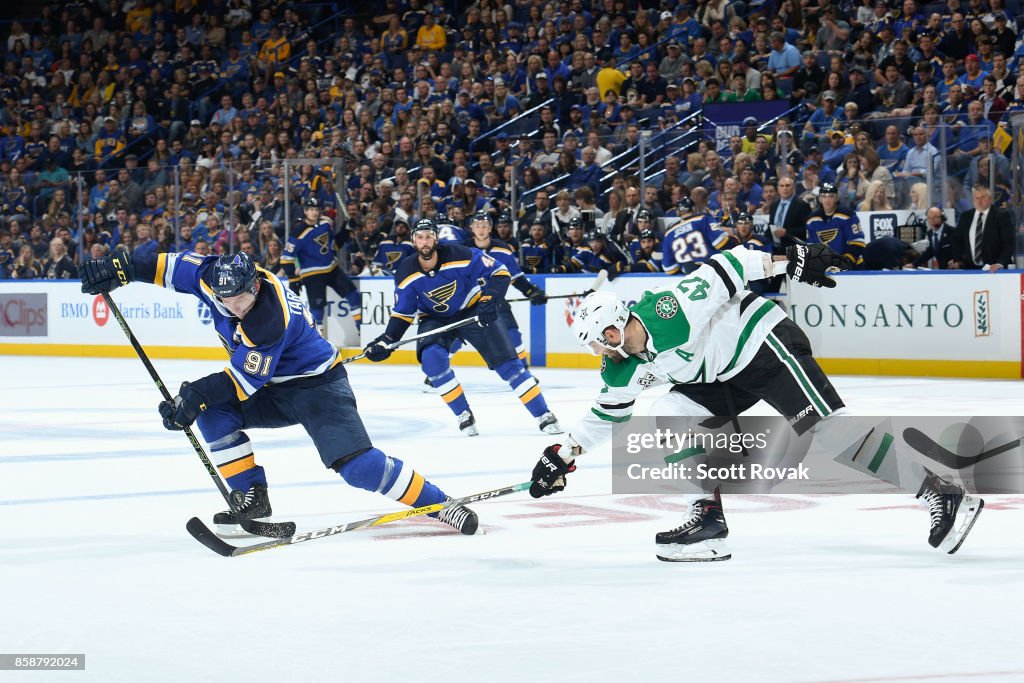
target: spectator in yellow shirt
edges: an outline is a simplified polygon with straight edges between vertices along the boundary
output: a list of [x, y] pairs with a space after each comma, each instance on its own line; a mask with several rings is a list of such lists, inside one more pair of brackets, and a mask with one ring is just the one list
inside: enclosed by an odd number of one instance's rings
[[444, 29], [440, 26], [436, 24], [433, 14], [427, 13], [424, 18], [424, 24], [418, 29], [415, 46], [421, 49], [431, 51], [443, 51], [446, 45], [446, 35]]
[[279, 28], [275, 26], [271, 28], [269, 37], [263, 44], [259, 52], [258, 59], [261, 64], [265, 67], [285, 62], [290, 56], [290, 44], [286, 38], [282, 36]]

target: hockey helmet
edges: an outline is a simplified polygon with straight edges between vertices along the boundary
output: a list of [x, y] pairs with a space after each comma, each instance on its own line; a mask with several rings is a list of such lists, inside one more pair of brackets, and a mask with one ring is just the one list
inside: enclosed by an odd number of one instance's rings
[[448, 216], [445, 212], [437, 212], [434, 219], [435, 223], [439, 225], [443, 224], [447, 225], [451, 224], [450, 218]]
[[819, 196], [828, 194], [833, 195], [838, 195], [837, 189], [835, 185], [829, 182], [824, 182], [820, 185], [819, 192]]
[[499, 215], [497, 220], [497, 224], [512, 224], [512, 219], [510, 213], [505, 211]]
[[734, 221], [737, 225], [742, 222], [747, 222], [752, 223], [753, 219], [751, 215], [747, 212], [740, 212], [734, 217]]
[[639, 239], [642, 240], [647, 239], [658, 240], [658, 234], [655, 230], [651, 229], [644, 229], [639, 232]]
[[474, 213], [470, 222], [473, 223], [480, 221], [486, 222], [489, 226], [491, 223], [491, 218], [489, 214], [485, 211], [480, 210]]
[[653, 214], [649, 210], [645, 209], [640, 209], [637, 213], [636, 218], [636, 222], [638, 223], [643, 220], [653, 222], [654, 218]]
[[[602, 355], [602, 349], [609, 349], [617, 352], [623, 357], [627, 356], [622, 347], [624, 340], [624, 329], [629, 320], [630, 314], [624, 303], [611, 292], [599, 291], [590, 294], [586, 297], [575, 312], [571, 330], [579, 344], [589, 350], [595, 355]], [[619, 332], [619, 343], [613, 347], [604, 333], [610, 326]]]
[[597, 228], [592, 228], [586, 232], [585, 237], [585, 241], [604, 240], [607, 239], [605, 235], [601, 230]]
[[257, 273], [255, 265], [248, 254], [241, 252], [231, 255], [224, 255], [218, 258], [210, 272], [210, 286], [216, 296], [221, 299], [235, 296], [247, 292], [256, 293], [256, 285]]
[[677, 213], [681, 215], [689, 214], [694, 211], [694, 205], [692, 199], [688, 197], [682, 197], [676, 205]]
[[309, 196], [304, 200], [303, 205], [304, 208], [320, 208], [320, 202], [318, 198], [314, 196]]
[[583, 222], [581, 216], [575, 216], [570, 219], [569, 224], [567, 230], [572, 230], [576, 229], [583, 230]]
[[436, 223], [432, 220], [428, 218], [422, 218], [416, 222], [411, 231], [414, 234], [420, 231], [431, 231], [436, 237], [439, 231]]

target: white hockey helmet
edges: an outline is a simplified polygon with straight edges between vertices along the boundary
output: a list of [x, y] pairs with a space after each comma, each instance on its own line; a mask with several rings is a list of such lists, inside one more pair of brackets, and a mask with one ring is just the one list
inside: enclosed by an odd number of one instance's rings
[[[590, 294], [584, 299], [575, 313], [572, 330], [579, 344], [589, 350], [595, 355], [601, 355], [603, 349], [610, 349], [617, 352], [624, 357], [628, 356], [622, 348], [624, 341], [624, 328], [629, 320], [630, 314], [624, 303], [610, 292], [598, 291]], [[619, 343], [613, 346], [605, 336], [605, 332], [610, 326], [619, 331]]]

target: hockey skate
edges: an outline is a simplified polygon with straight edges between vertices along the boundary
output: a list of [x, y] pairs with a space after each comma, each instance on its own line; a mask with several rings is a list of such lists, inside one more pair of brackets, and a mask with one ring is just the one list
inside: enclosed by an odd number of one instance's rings
[[467, 436], [476, 436], [480, 434], [476, 426], [475, 418], [471, 410], [465, 410], [457, 416], [460, 431]]
[[680, 527], [656, 534], [657, 554], [659, 560], [670, 562], [702, 562], [727, 560], [731, 558], [731, 552], [725, 542], [728, 535], [728, 528], [721, 503], [720, 495], [716, 493], [714, 497], [695, 501], [692, 505], [688, 517]]
[[272, 510], [269, 500], [267, 485], [256, 484], [246, 492], [238, 491], [233, 491], [232, 496], [237, 505], [238, 512], [231, 510], [220, 512], [214, 515], [213, 520], [218, 535], [225, 538], [239, 538], [251, 536], [239, 524], [239, 517], [244, 521], [268, 521], [272, 514]]
[[549, 434], [559, 434], [563, 433], [563, 430], [559, 424], [554, 414], [550, 410], [537, 418], [539, 427], [542, 432]]
[[431, 383], [429, 378], [424, 378], [424, 385], [422, 389], [422, 393], [438, 393]]
[[964, 490], [958, 485], [945, 481], [930, 471], [916, 497], [927, 506], [931, 521], [929, 544], [933, 547], [951, 554], [956, 553], [973, 527], [984, 506], [983, 499], [965, 494]]
[[[468, 508], [463, 506], [453, 506], [444, 509], [437, 514], [437, 519], [459, 531], [465, 535], [474, 535], [478, 528], [478, 518], [475, 512]], [[449, 496], [445, 502], [452, 500]]]

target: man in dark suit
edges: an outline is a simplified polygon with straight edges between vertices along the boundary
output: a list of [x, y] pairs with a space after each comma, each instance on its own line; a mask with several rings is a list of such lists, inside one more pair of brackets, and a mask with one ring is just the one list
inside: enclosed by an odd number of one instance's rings
[[786, 176], [779, 179], [777, 185], [779, 199], [771, 203], [768, 209], [769, 223], [772, 228], [775, 244], [783, 251], [790, 246], [796, 244], [795, 240], [806, 241], [807, 237], [806, 223], [812, 212], [811, 207], [804, 201], [796, 196], [796, 187], [794, 178]]
[[928, 246], [924, 251], [913, 263], [914, 268], [925, 267], [943, 269], [947, 269], [953, 253], [953, 235], [955, 228], [945, 222], [945, 218], [941, 208], [933, 207], [927, 211], [926, 217]]
[[1008, 267], [1014, 255], [1014, 238], [1013, 221], [1011, 215], [1005, 210], [992, 206], [992, 196], [988, 186], [975, 186], [973, 190], [973, 209], [964, 212], [961, 216], [954, 234], [952, 256], [949, 266], [952, 269], [983, 269], [993, 272]]

